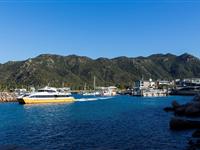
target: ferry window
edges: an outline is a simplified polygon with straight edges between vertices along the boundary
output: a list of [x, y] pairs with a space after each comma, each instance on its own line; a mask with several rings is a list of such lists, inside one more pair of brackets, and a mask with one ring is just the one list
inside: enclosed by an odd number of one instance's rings
[[56, 91], [50, 90], [46, 91], [52, 93]]

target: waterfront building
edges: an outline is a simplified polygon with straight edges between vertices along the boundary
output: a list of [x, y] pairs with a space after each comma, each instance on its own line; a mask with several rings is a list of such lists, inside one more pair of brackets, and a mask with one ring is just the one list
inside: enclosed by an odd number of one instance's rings
[[108, 86], [110, 87], [96, 87], [96, 88], [100, 93], [102, 96], [115, 96], [117, 93], [117, 87], [113, 86]]
[[142, 91], [142, 96], [147, 97], [154, 97], [167, 96], [167, 90], [165, 89], [146, 89]]
[[139, 80], [135, 81], [135, 88], [140, 89], [153, 88], [154, 88], [156, 84], [154, 84], [156, 83], [151, 80], [153, 79], [149, 79], [149, 81], [141, 80]]
[[[149, 81], [139, 80], [135, 81], [135, 82], [132, 95], [135, 96], [139, 96], [152, 97], [156, 96], [154, 97], [161, 96], [166, 96], [168, 92], [167, 91], [166, 89], [158, 89], [156, 82], [152, 81], [152, 79], [149, 79]], [[164, 83], [166, 82], [161, 82], [161, 84]]]
[[176, 80], [176, 85], [179, 86], [184, 86], [182, 87], [189, 86], [200, 86], [200, 78], [186, 78], [184, 79], [176, 79], [175, 82]]
[[199, 85], [200, 87], [200, 78], [189, 78], [187, 79], [183, 79], [183, 83], [186, 85], [197, 85], [195, 86]]
[[157, 80], [157, 85], [169, 85], [167, 86], [172, 85], [174, 84], [172, 81], [164, 80]]
[[173, 95], [195, 95], [199, 93], [200, 93], [200, 78], [186, 78], [184, 79], [178, 79], [174, 80], [176, 81], [176, 87], [173, 89], [172, 90], [170, 94]]

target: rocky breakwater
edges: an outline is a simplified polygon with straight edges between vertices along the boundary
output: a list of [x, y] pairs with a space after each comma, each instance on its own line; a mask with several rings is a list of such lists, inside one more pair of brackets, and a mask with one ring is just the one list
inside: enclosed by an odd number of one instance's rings
[[191, 133], [191, 138], [188, 142], [188, 149], [191, 150], [195, 150], [199, 149], [200, 150], [200, 94], [199, 94], [195, 96], [192, 101], [185, 104], [180, 104], [175, 101], [172, 102], [172, 106], [164, 108], [165, 111], [168, 112], [173, 112], [174, 114], [169, 123], [169, 126], [171, 130], [184, 130], [193, 131], [192, 135]]
[[17, 101], [17, 97], [15, 93], [5, 92], [0, 92], [0, 102], [16, 102]]

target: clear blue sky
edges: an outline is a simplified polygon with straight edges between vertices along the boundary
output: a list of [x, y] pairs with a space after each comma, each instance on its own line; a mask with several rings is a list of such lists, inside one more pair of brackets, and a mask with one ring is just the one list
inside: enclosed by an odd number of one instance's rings
[[155, 53], [171, 53], [179, 55], [185, 52], [187, 52], [199, 57], [200, 55], [200, 3], [193, 1], [167, 1], [163, 2], [155, 1], [127, 1], [123, 3], [119, 0], [116, 2], [103, 0], [96, 2], [87, 1], [80, 3], [80, 1], [60, 1], [56, 3], [55, 1], [41, 1], [33, 2], [29, 1], [23, 2], [8, 1], [0, 2], [0, 62], [3, 63], [9, 60], [22, 60], [45, 53], [59, 54], [64, 55], [74, 54], [88, 56], [93, 58], [102, 57], [106, 57], [111, 58], [121, 56], [135, 57], [140, 55], [145, 56]]

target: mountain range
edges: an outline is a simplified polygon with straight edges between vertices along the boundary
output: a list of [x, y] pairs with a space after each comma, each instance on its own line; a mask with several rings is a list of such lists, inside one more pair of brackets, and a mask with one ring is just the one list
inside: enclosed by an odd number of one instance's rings
[[48, 54], [43, 54], [38, 56], [34, 58], [30, 58], [26, 60], [22, 61], [10, 61], [6, 63], [0, 65], [0, 85], [1, 89], [7, 87], [12, 88], [26, 86], [32, 86], [39, 87], [47, 85], [54, 86], [69, 86], [73, 89], [82, 89], [86, 83], [91, 88], [93, 84], [93, 79], [95, 75], [96, 79], [96, 85], [100, 86], [104, 86], [113, 85], [120, 87], [124, 87], [131, 86], [134, 80], [142, 79], [147, 79], [151, 78], [155, 80], [158, 79], [169, 80], [177, 78], [185, 78], [200, 77], [200, 60], [199, 58], [187, 53], [177, 56], [169, 53], [167, 54], [154, 54], [147, 57], [137, 57], [133, 58], [124, 56], [110, 59], [101, 57], [102, 58], [94, 59], [87, 57], [74, 55], [64, 56]]

